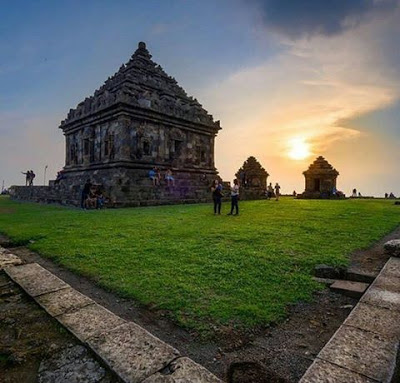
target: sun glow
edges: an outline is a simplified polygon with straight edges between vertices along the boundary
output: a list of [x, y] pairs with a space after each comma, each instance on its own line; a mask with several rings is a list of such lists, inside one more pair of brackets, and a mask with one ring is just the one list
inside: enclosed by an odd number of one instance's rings
[[304, 138], [294, 138], [289, 141], [289, 151], [288, 153], [289, 157], [295, 160], [301, 160], [306, 158], [311, 155], [310, 148], [310, 144], [306, 142]]

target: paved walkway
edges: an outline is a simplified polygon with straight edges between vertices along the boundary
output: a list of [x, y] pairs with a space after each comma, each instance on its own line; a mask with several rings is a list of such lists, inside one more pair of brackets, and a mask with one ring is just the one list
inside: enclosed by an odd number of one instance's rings
[[400, 335], [400, 258], [391, 257], [378, 276], [340, 328], [320, 352], [314, 362], [300, 381], [300, 383], [323, 383], [327, 382], [342, 383], [388, 383], [400, 381], [396, 369], [397, 357], [399, 349]]
[[79, 292], [47, 270], [35, 263], [22, 264], [21, 260], [0, 247], [0, 268], [4, 268], [5, 273], [39, 304], [48, 314], [56, 319], [90, 349], [113, 371], [117, 374], [122, 381], [132, 383], [181, 383], [185, 382], [204, 383], [220, 383], [221, 381], [207, 370], [188, 358], [180, 355], [179, 351], [165, 343], [134, 323], [124, 320]]

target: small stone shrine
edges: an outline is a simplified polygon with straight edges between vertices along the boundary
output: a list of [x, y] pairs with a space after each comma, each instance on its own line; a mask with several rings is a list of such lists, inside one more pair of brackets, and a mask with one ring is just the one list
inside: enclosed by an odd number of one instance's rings
[[298, 196], [298, 198], [333, 198], [338, 197], [336, 186], [337, 178], [339, 174], [337, 170], [332, 167], [325, 159], [324, 157], [320, 156], [309, 166], [308, 170], [304, 171], [303, 173], [305, 177], [305, 192]]
[[[151, 60], [151, 56], [144, 43], [140, 41], [138, 48], [127, 63], [121, 66], [117, 73], [107, 79], [101, 87], [70, 111], [60, 126], [65, 136], [66, 144], [64, 178], [59, 185], [45, 189], [14, 187], [12, 197], [47, 202], [58, 202], [79, 205], [82, 187], [87, 179], [97, 186], [112, 201], [114, 206], [130, 206], [180, 202], [200, 202], [209, 199], [210, 194], [209, 187], [218, 174], [214, 164], [214, 140], [221, 127], [196, 99], [187, 95], [174, 78], [167, 75], [161, 67]], [[149, 171], [156, 166], [161, 174], [159, 185], [155, 186], [149, 178]], [[167, 170], [171, 170], [174, 178], [174, 187], [168, 187], [163, 177]]]
[[243, 164], [241, 168], [239, 169], [235, 175], [240, 182], [241, 190], [241, 199], [258, 199], [261, 197], [265, 196], [266, 185], [269, 174], [261, 165], [254, 156], [250, 156]]

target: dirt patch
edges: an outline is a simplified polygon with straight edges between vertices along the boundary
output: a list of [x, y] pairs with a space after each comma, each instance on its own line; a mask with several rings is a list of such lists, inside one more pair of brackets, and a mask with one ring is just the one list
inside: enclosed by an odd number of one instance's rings
[[351, 259], [350, 267], [364, 271], [373, 273], [377, 274], [383, 267], [390, 257], [385, 253], [384, 248], [384, 244], [388, 241], [392, 239], [396, 239], [400, 238], [400, 227], [394, 231], [381, 239], [375, 245], [368, 249], [360, 250], [356, 251], [352, 254]]
[[15, 213], [15, 208], [1, 207], [0, 208], [0, 214], [11, 214]]
[[[217, 339], [205, 342], [198, 337], [196, 333], [187, 331], [172, 323], [166, 311], [153, 311], [132, 300], [121, 298], [117, 295], [100, 288], [93, 282], [77, 275], [34, 253], [23, 247], [8, 249], [27, 262], [37, 262], [64, 280], [76, 289], [125, 319], [135, 322], [205, 367], [227, 382], [232, 383], [252, 382], [287, 383], [297, 382], [311, 364], [315, 357], [343, 322], [357, 302], [354, 298], [345, 297], [326, 290], [316, 293], [311, 303], [300, 303], [288, 308], [288, 319], [276, 326], [255, 329], [244, 333], [228, 327], [217, 330]], [[370, 249], [355, 252], [351, 259], [351, 265], [367, 271], [378, 272], [388, 259], [383, 254], [383, 244], [388, 240], [400, 236], [400, 228], [387, 236]]]
[[0, 383], [33, 383], [68, 382], [70, 377], [74, 376], [75, 380], [84, 383], [112, 383], [118, 380], [97, 362], [89, 351], [43, 310], [38, 306], [16, 285], [2, 272], [0, 273]]

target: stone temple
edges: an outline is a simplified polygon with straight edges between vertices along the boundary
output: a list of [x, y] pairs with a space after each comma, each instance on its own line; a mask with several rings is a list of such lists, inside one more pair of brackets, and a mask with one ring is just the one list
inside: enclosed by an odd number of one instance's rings
[[243, 164], [241, 168], [237, 172], [235, 175], [240, 182], [241, 188], [241, 199], [259, 199], [265, 197], [265, 193], [267, 184], [268, 173], [257, 160], [254, 156], [250, 156]]
[[334, 191], [336, 190], [337, 178], [339, 174], [337, 170], [332, 167], [325, 159], [323, 156], [319, 156], [309, 167], [306, 171], [303, 172], [305, 179], [305, 191], [297, 198], [329, 198], [334, 197]]
[[[144, 42], [140, 42], [138, 48], [128, 61], [91, 96], [79, 103], [76, 108], [70, 110], [66, 119], [62, 121], [60, 127], [65, 135], [66, 151], [64, 178], [59, 185], [46, 187], [35, 187], [28, 190], [16, 186], [13, 197], [48, 202], [57, 202], [78, 205], [83, 184], [89, 178], [93, 184], [97, 184], [116, 206], [128, 206], [180, 202], [197, 202], [209, 199], [210, 191], [209, 187], [218, 174], [214, 164], [214, 140], [221, 127], [196, 99], [187, 95], [174, 78], [167, 75], [161, 67], [154, 62]], [[161, 170], [161, 185], [154, 187], [147, 173], [155, 166]], [[171, 169], [175, 180], [175, 187], [167, 187], [163, 176], [167, 169]]]

